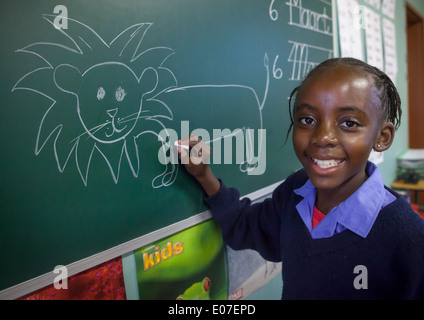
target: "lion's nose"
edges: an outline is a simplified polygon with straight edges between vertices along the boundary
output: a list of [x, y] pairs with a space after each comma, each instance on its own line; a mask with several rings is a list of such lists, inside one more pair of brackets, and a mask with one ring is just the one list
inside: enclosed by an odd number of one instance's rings
[[113, 108], [115, 109], [111, 109], [106, 111], [109, 116], [113, 119], [115, 116], [118, 110], [118, 108]]

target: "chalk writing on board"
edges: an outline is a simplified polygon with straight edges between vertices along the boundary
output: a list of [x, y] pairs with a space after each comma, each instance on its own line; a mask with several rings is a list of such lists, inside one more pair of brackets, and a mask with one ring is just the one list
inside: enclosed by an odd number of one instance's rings
[[[92, 160], [96, 157], [104, 160], [115, 184], [118, 183], [122, 166], [127, 165], [136, 179], [140, 174], [140, 139], [145, 137], [163, 145], [170, 142], [161, 140], [159, 133], [167, 128], [164, 122], [174, 120], [171, 106], [162, 100], [161, 95], [174, 90], [184, 90], [209, 87], [237, 87], [254, 94], [259, 112], [260, 124], [262, 129], [262, 110], [266, 100], [269, 83], [269, 66], [268, 57], [265, 52], [264, 63], [267, 75], [265, 92], [261, 101], [253, 88], [237, 84], [221, 85], [195, 85], [179, 87], [176, 76], [165, 64], [166, 60], [175, 53], [173, 49], [163, 46], [143, 48], [142, 42], [153, 23], [138, 23], [127, 28], [108, 43], [88, 25], [74, 19], [66, 17], [69, 29], [54, 29], [72, 42], [73, 47], [54, 42], [35, 42], [15, 52], [32, 54], [44, 61], [45, 66], [32, 70], [17, 81], [12, 90], [29, 90], [46, 98], [50, 104], [41, 119], [36, 139], [35, 154], [39, 155], [49, 141], [53, 141], [53, 152], [59, 172], [63, 172], [71, 160], [75, 159], [75, 164], [84, 185], [87, 186]], [[171, 186], [178, 175], [178, 165], [172, 160], [152, 181], [152, 188]], [[55, 15], [43, 14], [43, 18], [54, 27]]]
[[289, 80], [301, 81], [310, 71], [322, 61], [332, 58], [333, 54], [333, 50], [327, 49], [322, 47], [310, 45], [310, 44], [292, 41], [287, 41], [292, 45], [291, 50], [287, 61], [292, 64], [292, 69], [291, 76]]
[[278, 80], [282, 78], [284, 73], [283, 72], [281, 68], [277, 67], [276, 67], [278, 59], [279, 59], [279, 55], [275, 55], [277, 56], [275, 57], [272, 71], [273, 73], [273, 77]]
[[295, 26], [331, 36], [332, 36], [332, 18], [327, 15], [325, 6], [322, 13], [317, 12], [303, 7], [302, 0], [289, 0], [286, 4], [289, 8], [289, 24]]
[[279, 15], [278, 16], [278, 11], [274, 8], [274, 4], [275, 0], [271, 0], [271, 1], [269, 9], [269, 13], [271, 20], [275, 21], [277, 20]]
[[[324, 0], [320, 0], [324, 6], [322, 13], [317, 12], [306, 8], [303, 5], [302, 0], [289, 0], [285, 3], [289, 8], [289, 19], [288, 24], [297, 27], [306, 29], [331, 36], [332, 36], [332, 18], [327, 14], [327, 10], [326, 6], [331, 7], [331, 3]], [[277, 21], [279, 17], [279, 13], [275, 6], [275, 0], [271, 0], [269, 8], [269, 15], [271, 20]]]

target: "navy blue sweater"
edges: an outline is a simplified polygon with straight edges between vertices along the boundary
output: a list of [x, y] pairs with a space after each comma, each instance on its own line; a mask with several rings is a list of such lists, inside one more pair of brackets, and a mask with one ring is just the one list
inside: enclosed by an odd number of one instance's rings
[[240, 196], [237, 190], [222, 185], [221, 190], [213, 196], [205, 199], [215, 219], [221, 227], [224, 239], [229, 246], [236, 250], [247, 249], [254, 249], [269, 261], [282, 261], [283, 289], [282, 299], [424, 299], [424, 223], [403, 198], [388, 188], [398, 199], [381, 210], [368, 236], [363, 238], [348, 230], [344, 231], [329, 238], [319, 239], [312, 239], [308, 230], [299, 215], [295, 207], [303, 198], [293, 193], [294, 189], [301, 187], [308, 179], [304, 169], [292, 175], [273, 192], [273, 197], [255, 205], [248, 199], [239, 200]]

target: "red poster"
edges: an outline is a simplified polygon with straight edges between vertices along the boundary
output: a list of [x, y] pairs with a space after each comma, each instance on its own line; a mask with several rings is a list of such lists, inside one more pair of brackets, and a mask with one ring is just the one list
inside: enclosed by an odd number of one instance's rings
[[92, 268], [68, 278], [68, 289], [55, 289], [54, 284], [20, 298], [20, 300], [126, 300], [126, 296], [123, 273], [121, 256]]

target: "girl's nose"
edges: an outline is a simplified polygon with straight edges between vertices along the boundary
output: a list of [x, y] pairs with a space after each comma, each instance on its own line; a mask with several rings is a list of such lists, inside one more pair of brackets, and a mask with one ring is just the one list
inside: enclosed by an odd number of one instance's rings
[[333, 147], [338, 144], [338, 139], [335, 126], [329, 123], [320, 123], [322, 124], [316, 126], [315, 131], [313, 137], [313, 144], [319, 147]]

